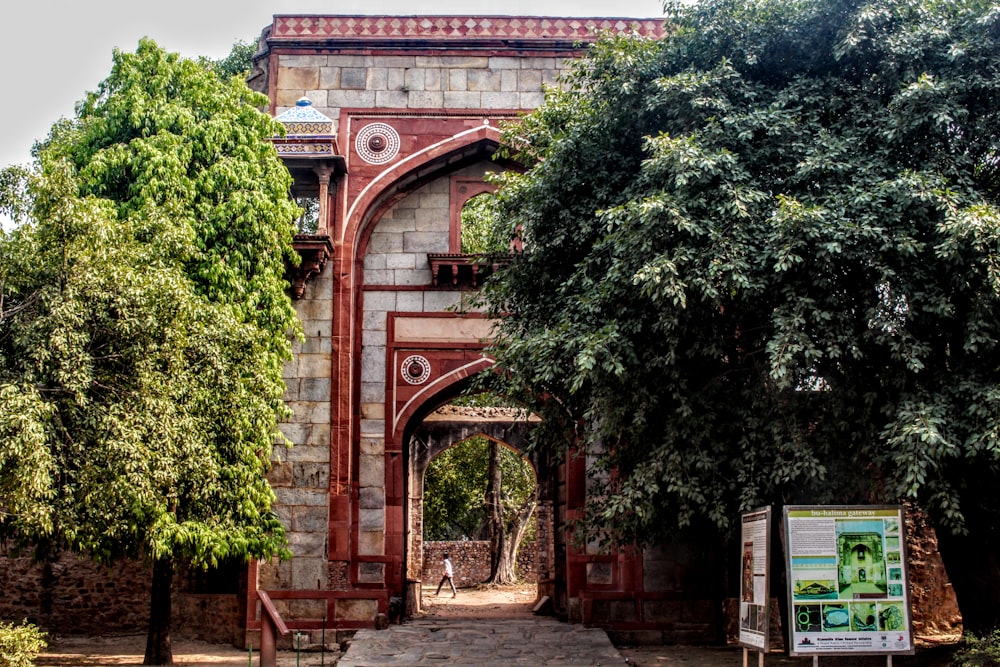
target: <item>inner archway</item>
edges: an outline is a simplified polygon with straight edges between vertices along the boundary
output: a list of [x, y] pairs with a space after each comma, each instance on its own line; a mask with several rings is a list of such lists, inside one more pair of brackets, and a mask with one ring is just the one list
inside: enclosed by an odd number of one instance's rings
[[[432, 461], [451, 449], [461, 447], [463, 443], [479, 443], [480, 451], [489, 450], [489, 443], [496, 443], [496, 447], [513, 452], [515, 458], [527, 462], [536, 482], [534, 495], [535, 537], [531, 566], [526, 569], [534, 575], [528, 580], [532, 583], [530, 599], [517, 599], [522, 608], [546, 594], [545, 589], [551, 579], [553, 568], [552, 532], [554, 479], [551, 466], [527, 450], [527, 435], [537, 419], [527, 418], [522, 410], [510, 408], [482, 407], [467, 407], [447, 405], [424, 416], [407, 439], [407, 535], [406, 572], [412, 599], [407, 601], [410, 613], [423, 610], [419, 592], [424, 587], [438, 584], [440, 579], [439, 566], [442, 548], [455, 551], [457, 547], [446, 545], [440, 548], [425, 548], [424, 529], [424, 510], [426, 479]], [[476, 571], [471, 571], [464, 562], [455, 562], [457, 585], [469, 589], [489, 577], [489, 567], [484, 572], [481, 561]], [[475, 530], [463, 530], [461, 537], [468, 537], [468, 549], [482, 552], [483, 546], [472, 545]], [[448, 544], [458, 545], [461, 539]], [[473, 609], [466, 612], [474, 616]]]
[[[456, 617], [512, 617], [528, 615], [537, 595], [537, 532], [536, 528], [537, 486], [534, 468], [520, 453], [505, 444], [481, 435], [474, 435], [453, 445], [432, 459], [425, 472], [423, 491], [423, 544], [422, 609], [433, 615]], [[449, 558], [454, 583], [461, 593], [454, 597], [443, 571], [444, 558]]]

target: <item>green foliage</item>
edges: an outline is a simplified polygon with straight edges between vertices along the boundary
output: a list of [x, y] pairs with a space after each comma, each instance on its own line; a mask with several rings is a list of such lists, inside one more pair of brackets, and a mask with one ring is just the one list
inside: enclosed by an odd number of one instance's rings
[[295, 200], [301, 210], [301, 214], [297, 220], [296, 229], [297, 233], [308, 234], [314, 234], [318, 231], [319, 215], [319, 197], [300, 197]]
[[298, 211], [287, 195], [291, 180], [268, 140], [281, 129], [258, 109], [265, 101], [237, 80], [224, 81], [198, 63], [180, 58], [144, 39], [135, 53], [115, 52], [111, 75], [80, 104], [75, 120], [57, 125], [38, 149], [38, 164], [23, 182], [31, 215], [0, 242], [0, 436], [7, 444], [0, 456], [0, 530], [24, 539], [65, 544], [104, 562], [120, 558], [179, 559], [201, 568], [228, 558], [247, 559], [287, 554], [282, 526], [270, 509], [274, 497], [265, 477], [278, 420], [287, 414], [281, 372], [299, 325], [285, 288], [283, 259], [292, 256], [293, 221]]
[[1000, 630], [996, 630], [991, 634], [982, 638], [971, 634], [964, 635], [958, 651], [954, 654], [952, 664], [956, 667], [995, 667], [1000, 664]]
[[918, 500], [953, 530], [964, 530], [963, 509], [988, 501], [1000, 468], [1000, 346], [1000, 13], [985, 1], [713, 0], [667, 6], [674, 33], [658, 43], [627, 36], [606, 37], [573, 67], [560, 90], [549, 90], [543, 107], [505, 130], [505, 154], [533, 167], [503, 176], [496, 230], [511, 238], [518, 229], [526, 249], [485, 288], [488, 312], [502, 323], [494, 345], [499, 388], [544, 418], [539, 444], [557, 449], [580, 445], [592, 456], [594, 476], [584, 528], [618, 542], [661, 540], [699, 521], [727, 529], [737, 510], [766, 503]]
[[[0, 215], [5, 215], [13, 221], [18, 222], [25, 218], [27, 214], [28, 196], [25, 187], [29, 171], [25, 167], [18, 165], [11, 165], [0, 170]], [[0, 228], [0, 235], [4, 234], [2, 228]]]
[[226, 80], [235, 77], [244, 82], [251, 74], [253, 57], [257, 49], [256, 41], [250, 41], [236, 40], [233, 44], [230, 52], [225, 58], [209, 62], [208, 66], [222, 78]]
[[[485, 496], [488, 478], [489, 442], [485, 437], [473, 437], [454, 446], [434, 458], [429, 465], [425, 474], [423, 511], [424, 539], [430, 541], [472, 539], [483, 539], [486, 519]], [[527, 499], [533, 497], [535, 492], [535, 480], [533, 468], [520, 456], [502, 445], [499, 449], [502, 480], [501, 501], [503, 505], [506, 525]]]
[[45, 633], [32, 624], [25, 623], [21, 625], [17, 625], [0, 621], [0, 667], [33, 667], [36, 656], [47, 646]]
[[507, 248], [507, 244], [495, 234], [496, 204], [491, 196], [484, 194], [470, 198], [464, 205], [461, 212], [461, 253], [488, 255], [505, 252]]

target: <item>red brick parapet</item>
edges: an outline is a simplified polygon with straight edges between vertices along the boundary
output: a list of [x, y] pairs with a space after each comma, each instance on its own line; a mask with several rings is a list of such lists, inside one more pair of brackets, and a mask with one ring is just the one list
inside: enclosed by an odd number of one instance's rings
[[269, 40], [272, 44], [286, 40], [294, 41], [317, 38], [354, 40], [419, 39], [447, 40], [492, 39], [535, 40], [591, 40], [604, 31], [619, 32], [634, 31], [643, 36], [657, 38], [665, 36], [665, 20], [653, 18], [589, 18], [502, 16], [333, 16], [311, 15], [276, 15]]

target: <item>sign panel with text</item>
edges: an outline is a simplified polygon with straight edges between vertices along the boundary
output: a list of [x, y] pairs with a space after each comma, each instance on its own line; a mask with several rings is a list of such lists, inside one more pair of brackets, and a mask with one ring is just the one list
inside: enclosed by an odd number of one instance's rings
[[784, 512], [792, 655], [913, 653], [914, 647], [911, 625], [905, 542], [904, 512], [902, 506], [786, 506]]
[[768, 582], [771, 509], [770, 507], [743, 513], [741, 517], [741, 564], [739, 618], [739, 643], [744, 646], [762, 652], [768, 652], [768, 616], [769, 586]]

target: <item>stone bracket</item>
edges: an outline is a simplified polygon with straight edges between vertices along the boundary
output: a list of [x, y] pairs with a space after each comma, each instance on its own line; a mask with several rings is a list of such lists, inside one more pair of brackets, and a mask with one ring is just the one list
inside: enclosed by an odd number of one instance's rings
[[297, 300], [301, 298], [305, 290], [306, 283], [312, 278], [320, 274], [333, 253], [333, 244], [330, 236], [313, 234], [296, 234], [293, 241], [293, 247], [300, 256], [301, 260], [298, 266], [287, 265], [287, 274], [292, 287], [292, 297]]
[[427, 257], [432, 271], [432, 285], [436, 287], [449, 284], [454, 287], [461, 285], [465, 287], [477, 288], [482, 279], [510, 261], [508, 255], [488, 262], [485, 255], [458, 253], [429, 253]]

